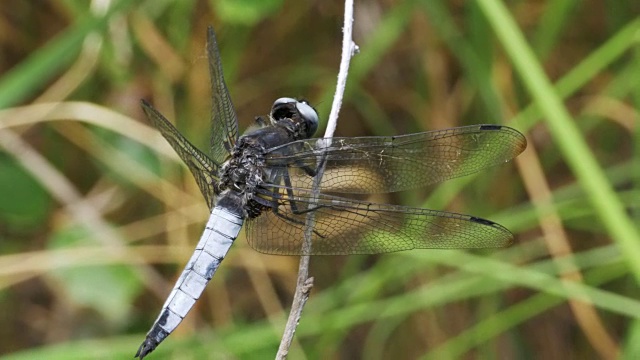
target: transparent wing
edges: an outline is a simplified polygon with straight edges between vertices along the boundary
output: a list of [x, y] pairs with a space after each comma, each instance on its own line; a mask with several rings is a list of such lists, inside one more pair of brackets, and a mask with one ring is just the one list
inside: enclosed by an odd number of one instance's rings
[[157, 128], [188, 167], [193, 175], [210, 209], [213, 207], [215, 199], [214, 187], [218, 180], [219, 166], [193, 145], [158, 111], [143, 99], [141, 103], [144, 112], [153, 125]]
[[399, 136], [332, 138], [329, 147], [327, 139], [313, 139], [297, 141], [277, 147], [268, 150], [266, 165], [271, 168], [289, 171], [292, 186], [305, 189], [311, 189], [315, 170], [323, 157], [326, 162], [326, 169], [322, 179], [321, 190], [344, 193], [383, 193], [399, 191], [415, 188], [474, 173], [486, 168], [506, 162], [518, 155], [526, 148], [526, 139], [519, 131], [508, 127], [496, 125], [475, 125]]
[[487, 248], [507, 246], [513, 242], [513, 236], [509, 231], [497, 223], [471, 216], [425, 209], [372, 203], [325, 195], [321, 194], [314, 206], [315, 224], [312, 236], [312, 249], [307, 252], [302, 249], [307, 212], [311, 199], [311, 193], [297, 188], [292, 199], [284, 188], [274, 190], [259, 190], [261, 197], [272, 200], [272, 209], [263, 211], [259, 216], [249, 219], [246, 224], [247, 236], [250, 246], [260, 252], [281, 255], [337, 255], [382, 253], [421, 248]]
[[219, 164], [222, 164], [229, 156], [238, 138], [238, 125], [237, 116], [234, 109], [229, 92], [225, 83], [222, 68], [221, 60], [215, 35], [213, 28], [210, 26], [207, 33], [207, 52], [209, 63], [209, 67], [212, 96], [211, 141], [211, 151], [212, 159]]

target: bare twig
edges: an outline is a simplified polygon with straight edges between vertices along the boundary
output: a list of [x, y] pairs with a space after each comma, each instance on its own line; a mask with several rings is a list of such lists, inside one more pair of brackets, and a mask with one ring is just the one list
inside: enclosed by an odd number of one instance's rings
[[[310, 212], [307, 216], [303, 246], [303, 251], [305, 255], [301, 257], [296, 289], [291, 309], [276, 358], [281, 360], [286, 358], [304, 307], [309, 296], [310, 291], [313, 285], [313, 278], [308, 276], [309, 270], [309, 263], [312, 244], [311, 239], [314, 222], [314, 213]], [[341, 61], [336, 90], [324, 138], [330, 140], [324, 141], [324, 146], [330, 146], [332, 137], [336, 127], [339, 111], [342, 103], [351, 57], [358, 52], [358, 47], [353, 41], [352, 36], [353, 14], [353, 0], [345, 0], [344, 22], [343, 29], [343, 43]], [[321, 179], [324, 172], [324, 161], [320, 161], [318, 172], [314, 180], [312, 199], [316, 199], [319, 192]]]

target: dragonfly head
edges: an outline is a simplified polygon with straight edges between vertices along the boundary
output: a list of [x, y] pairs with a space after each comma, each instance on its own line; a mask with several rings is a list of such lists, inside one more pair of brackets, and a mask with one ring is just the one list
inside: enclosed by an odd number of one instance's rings
[[318, 127], [319, 121], [318, 115], [315, 109], [305, 100], [298, 100], [291, 98], [284, 97], [276, 100], [272, 107], [270, 118], [274, 124], [286, 119], [298, 122], [303, 134], [306, 138], [310, 138], [316, 131]]

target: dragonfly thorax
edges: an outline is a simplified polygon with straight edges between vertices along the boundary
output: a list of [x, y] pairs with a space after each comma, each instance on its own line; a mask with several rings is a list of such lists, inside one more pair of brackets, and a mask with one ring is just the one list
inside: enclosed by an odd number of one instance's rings
[[223, 165], [218, 190], [223, 191], [227, 189], [242, 194], [252, 194], [254, 189], [266, 179], [265, 168], [265, 154], [267, 149], [286, 144], [293, 141], [309, 138], [317, 130], [318, 124], [317, 112], [305, 101], [300, 101], [290, 98], [280, 98], [275, 101], [269, 115], [270, 124], [258, 129], [252, 130], [239, 138], [228, 161]]
[[237, 193], [243, 194], [248, 192], [252, 192], [255, 187], [263, 181], [264, 157], [264, 147], [252, 137], [243, 136], [239, 140], [234, 150], [231, 158], [223, 165], [220, 180], [220, 190], [228, 189]]

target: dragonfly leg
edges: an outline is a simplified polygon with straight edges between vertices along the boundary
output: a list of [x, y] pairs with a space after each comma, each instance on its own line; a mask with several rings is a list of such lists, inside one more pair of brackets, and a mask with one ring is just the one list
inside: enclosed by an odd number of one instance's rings
[[[282, 200], [284, 198], [276, 192], [266, 191], [265, 190], [259, 191], [261, 195], [264, 195], [271, 198], [273, 200], [269, 200], [263, 197], [256, 197], [252, 199], [259, 204], [271, 208], [274, 215], [286, 221], [293, 223], [297, 225], [304, 226], [305, 222], [288, 216], [284, 214], [279, 211], [279, 207], [284, 204], [280, 204], [278, 200]], [[300, 211], [301, 210], [294, 210], [294, 202], [290, 200], [290, 204], [291, 212], [295, 215], [300, 215], [326, 207], [324, 206], [318, 206], [314, 208], [309, 209]], [[314, 233], [323, 239], [325, 237], [314, 229]], [[286, 189], [289, 191], [291, 189]]]
[[[273, 213], [278, 217], [284, 220], [301, 226], [306, 226], [305, 222], [295, 219], [294, 219], [283, 214], [282, 214], [275, 209], [274, 209]], [[318, 230], [313, 229], [313, 233], [314, 233], [321, 238], [325, 238], [326, 237], [317, 231]]]
[[296, 160], [296, 164], [308, 175], [312, 177], [314, 177], [317, 175], [318, 171], [317, 169], [314, 169], [310, 167], [307, 165], [301, 163], [300, 160]]
[[296, 204], [295, 198], [289, 173], [286, 169], [282, 175], [284, 177], [285, 187], [289, 198], [290, 206], [292, 210], [292, 214], [299, 215], [305, 214], [311, 211], [314, 211], [325, 206], [320, 206], [310, 207], [305, 210], [300, 210]]

